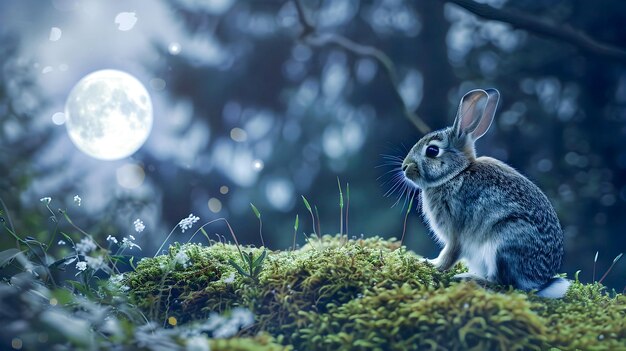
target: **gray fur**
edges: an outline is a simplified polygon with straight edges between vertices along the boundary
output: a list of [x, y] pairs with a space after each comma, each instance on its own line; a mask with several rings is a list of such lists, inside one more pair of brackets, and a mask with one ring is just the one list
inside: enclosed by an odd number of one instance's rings
[[[563, 283], [552, 278], [560, 267], [563, 254], [563, 234], [556, 214], [548, 199], [536, 185], [508, 165], [493, 158], [475, 156], [474, 142], [486, 132], [493, 119], [499, 96], [498, 92], [493, 89], [471, 91], [462, 98], [454, 126], [425, 135], [409, 152], [403, 163], [406, 177], [421, 189], [422, 209], [423, 217], [432, 230], [436, 239], [444, 246], [438, 258], [430, 261], [442, 270], [447, 270], [462, 258], [466, 261], [473, 275], [499, 284], [510, 285], [526, 291], [548, 289], [552, 283]], [[433, 159], [424, 155], [428, 145], [437, 145], [441, 150]]]

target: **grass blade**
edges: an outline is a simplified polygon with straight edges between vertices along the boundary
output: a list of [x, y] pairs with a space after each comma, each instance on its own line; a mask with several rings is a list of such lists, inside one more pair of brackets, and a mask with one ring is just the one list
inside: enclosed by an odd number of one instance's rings
[[254, 213], [259, 220], [261, 219], [261, 214], [257, 208], [251, 203], [250, 204], [250, 205]]

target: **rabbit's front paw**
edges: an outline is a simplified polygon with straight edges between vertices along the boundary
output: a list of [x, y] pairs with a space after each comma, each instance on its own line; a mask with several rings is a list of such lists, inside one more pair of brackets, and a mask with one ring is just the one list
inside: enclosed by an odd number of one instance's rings
[[432, 265], [440, 271], [442, 271], [446, 270], [446, 266], [445, 268], [443, 264], [442, 265], [442, 261], [439, 256], [438, 258], [430, 259], [426, 259], [426, 262]]

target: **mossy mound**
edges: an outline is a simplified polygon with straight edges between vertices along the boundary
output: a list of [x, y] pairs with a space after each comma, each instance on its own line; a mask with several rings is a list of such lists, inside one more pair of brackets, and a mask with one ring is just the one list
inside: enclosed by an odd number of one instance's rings
[[543, 318], [543, 323], [547, 326], [546, 334], [547, 344], [562, 350], [626, 350], [626, 296], [618, 294], [612, 297], [604, 293], [604, 287], [599, 284], [582, 284], [576, 280], [563, 299], [557, 300], [549, 300], [536, 298], [532, 309]]
[[307, 327], [297, 331], [299, 341], [304, 349], [327, 350], [345, 349], [370, 350], [422, 350], [431, 349], [460, 350], [540, 350], [543, 343], [544, 326], [540, 318], [531, 311], [531, 305], [525, 294], [513, 292], [502, 294], [491, 293], [472, 283], [459, 283], [446, 288], [414, 287], [407, 284], [389, 289], [374, 289], [362, 298], [331, 308], [328, 314], [301, 313], [307, 320]]
[[253, 337], [244, 337], [225, 339], [212, 339], [210, 343], [210, 350], [213, 351], [287, 351], [291, 348], [282, 345], [276, 344], [271, 337], [267, 337], [267, 335], [260, 335]]
[[[131, 301], [153, 318], [162, 321], [173, 315], [181, 322], [206, 318], [212, 313], [220, 313], [239, 306], [247, 308], [255, 314], [255, 324], [237, 335], [254, 335], [259, 332], [268, 332], [279, 343], [300, 350], [324, 349], [397, 350], [447, 349], [454, 350], [477, 349], [548, 349], [552, 347], [564, 350], [589, 349], [626, 350], [626, 298], [618, 294], [611, 297], [604, 293], [600, 285], [586, 285], [575, 282], [565, 298], [560, 300], [546, 300], [527, 293], [502, 288], [494, 292], [473, 283], [453, 283], [452, 276], [465, 270], [460, 264], [449, 272], [439, 272], [417, 255], [400, 247], [396, 241], [377, 238], [347, 241], [338, 237], [324, 236], [295, 251], [268, 252], [259, 276], [254, 280], [241, 276], [228, 260], [233, 260], [241, 265], [242, 261], [236, 246], [219, 244], [208, 247], [192, 244], [171, 246], [169, 254], [141, 261], [136, 270], [125, 277]], [[256, 258], [262, 251], [256, 248], [244, 247], [243, 252], [252, 252]]]
[[[238, 252], [234, 246], [226, 245], [214, 245], [210, 247], [206, 247], [196, 244], [171, 246], [167, 255], [144, 259], [139, 262], [134, 272], [128, 274], [124, 282], [130, 289], [131, 300], [150, 317], [157, 320], [163, 320], [173, 316], [180, 322], [206, 318], [212, 312], [220, 313], [240, 305], [243, 298], [241, 294], [241, 284], [228, 283], [228, 277], [235, 277], [236, 270], [228, 263], [229, 259], [238, 259]], [[186, 260], [181, 260], [178, 253], [185, 252]]]

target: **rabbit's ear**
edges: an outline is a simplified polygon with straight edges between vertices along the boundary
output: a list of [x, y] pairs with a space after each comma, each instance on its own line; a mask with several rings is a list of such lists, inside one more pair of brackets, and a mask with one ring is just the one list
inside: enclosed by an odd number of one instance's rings
[[476, 89], [465, 94], [461, 100], [455, 121], [453, 126], [456, 137], [470, 136], [473, 141], [483, 136], [489, 128], [493, 120], [499, 99], [499, 92], [495, 89]]

